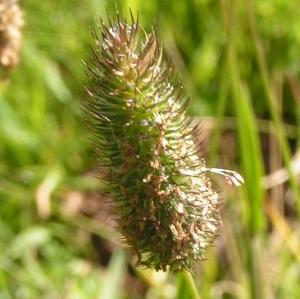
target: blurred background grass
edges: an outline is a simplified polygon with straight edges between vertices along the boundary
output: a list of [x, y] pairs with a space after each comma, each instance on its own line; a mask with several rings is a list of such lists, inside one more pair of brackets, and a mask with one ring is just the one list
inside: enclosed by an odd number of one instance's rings
[[[28, 0], [19, 2], [24, 14], [23, 38], [20, 63], [9, 75], [9, 82], [1, 82], [0, 91], [0, 298], [133, 298], [227, 298], [250, 298], [267, 299], [300, 298], [300, 224], [299, 174], [300, 72], [300, 8], [298, 0], [276, 0], [214, 1], [210, 0], [162, 1], [158, 0], [140, 1], [89, 1], [85, 0], [45, 1]], [[223, 223], [220, 234], [206, 261], [197, 267], [194, 278], [197, 290], [193, 292], [188, 280], [183, 274], [171, 275], [133, 268], [134, 258], [116, 242], [117, 236], [109, 209], [105, 203], [105, 192], [94, 168], [95, 160], [83, 121], [85, 117], [78, 99], [83, 93], [84, 74], [81, 61], [89, 58], [89, 43], [93, 43], [89, 28], [95, 28], [98, 15], [106, 21], [106, 8], [112, 14], [115, 10], [115, 4], [129, 16], [128, 5], [134, 13], [139, 10], [140, 22], [148, 31], [154, 23], [166, 49], [171, 53], [192, 97], [188, 112], [197, 122], [201, 120], [209, 165], [240, 171], [245, 180], [245, 185], [238, 189], [227, 185], [216, 177], [223, 201]]]

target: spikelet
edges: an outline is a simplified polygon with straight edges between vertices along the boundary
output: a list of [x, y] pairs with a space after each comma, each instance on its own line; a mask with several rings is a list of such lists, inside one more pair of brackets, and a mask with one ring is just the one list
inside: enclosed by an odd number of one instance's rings
[[185, 269], [192, 271], [194, 262], [203, 260], [208, 247], [213, 243], [220, 223], [219, 202], [218, 194], [214, 191], [207, 173], [214, 172], [224, 174], [229, 182], [236, 184], [242, 181], [238, 174], [224, 170], [206, 168], [204, 159], [200, 158], [194, 139], [198, 131], [189, 127], [190, 122], [186, 116], [185, 110], [188, 103], [183, 85], [179, 80], [173, 65], [159, 43], [154, 29], [149, 33], [145, 32], [131, 14], [131, 24], [126, 24], [117, 13], [116, 19], [109, 18], [109, 27], [102, 20], [100, 25], [101, 39], [93, 32], [96, 46], [92, 50], [92, 63], [85, 63], [88, 76], [92, 87], [86, 87], [85, 107], [94, 120], [88, 124], [95, 136], [93, 145], [99, 159], [101, 167], [105, 169], [103, 180], [108, 183], [112, 191], [112, 199], [117, 215], [116, 222], [127, 243], [138, 256], [138, 264], [158, 270], [179, 271]]
[[0, 0], [0, 69], [8, 70], [14, 67], [18, 64], [19, 60], [19, 52], [21, 44], [21, 34], [20, 29], [23, 24], [23, 14], [17, 3], [17, 1], [13, 0]]

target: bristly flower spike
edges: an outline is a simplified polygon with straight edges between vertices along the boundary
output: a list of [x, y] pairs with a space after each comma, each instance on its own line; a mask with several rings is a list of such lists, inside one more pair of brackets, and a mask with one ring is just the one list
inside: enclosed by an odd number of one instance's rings
[[148, 34], [141, 28], [131, 13], [131, 24], [122, 21], [118, 13], [116, 19], [109, 18], [109, 28], [100, 20], [101, 41], [94, 32], [95, 46], [92, 50], [92, 64], [85, 63], [91, 87], [86, 87], [85, 105], [93, 120], [88, 123], [95, 136], [93, 145], [103, 171], [103, 180], [111, 187], [111, 197], [114, 204], [118, 227], [128, 244], [138, 256], [138, 265], [165, 271], [193, 270], [193, 262], [204, 260], [207, 250], [216, 237], [218, 227], [221, 224], [218, 193], [213, 188], [208, 173], [223, 174], [228, 182], [238, 186], [244, 181], [237, 172], [213, 168], [207, 168], [198, 146], [193, 142], [198, 131], [189, 127], [190, 121], [185, 112], [188, 102], [183, 85], [179, 80], [171, 61], [162, 48], [153, 29]]

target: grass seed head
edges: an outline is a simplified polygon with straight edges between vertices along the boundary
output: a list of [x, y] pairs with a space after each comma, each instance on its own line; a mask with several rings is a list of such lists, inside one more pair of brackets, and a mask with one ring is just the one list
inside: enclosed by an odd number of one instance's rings
[[110, 18], [108, 27], [101, 19], [100, 26], [100, 39], [94, 31], [95, 45], [92, 49], [91, 63], [86, 63], [87, 72], [91, 85], [87, 89], [85, 105], [93, 120], [89, 124], [95, 135], [94, 146], [101, 165], [106, 170], [103, 179], [111, 186], [118, 227], [128, 244], [138, 256], [138, 264], [158, 270], [178, 271], [185, 269], [192, 271], [194, 262], [203, 260], [208, 247], [213, 243], [220, 223], [219, 199], [211, 184], [204, 159], [199, 158], [199, 151], [192, 139], [196, 132], [190, 128], [185, 112], [188, 101], [185, 95], [185, 90], [174, 69], [172, 62], [161, 46], [154, 28], [148, 34], [139, 26], [138, 17], [135, 21], [132, 15], [129, 24], [117, 14], [115, 19]]
[[21, 44], [21, 34], [20, 29], [23, 25], [23, 13], [20, 8], [16, 0], [2, 0], [0, 3], [0, 69], [8, 70], [14, 67], [18, 64], [19, 60], [19, 52]]

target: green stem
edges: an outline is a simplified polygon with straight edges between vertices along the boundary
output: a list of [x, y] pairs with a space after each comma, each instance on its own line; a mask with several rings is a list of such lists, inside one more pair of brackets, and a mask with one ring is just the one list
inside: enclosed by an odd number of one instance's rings
[[[209, 161], [211, 165], [213, 165], [216, 158], [218, 147], [219, 138], [221, 134], [221, 125], [224, 115], [226, 104], [226, 100], [228, 93], [228, 76], [227, 72], [228, 68], [228, 61], [229, 60], [225, 59], [222, 66], [221, 70], [221, 79], [220, 90], [217, 109], [216, 122], [214, 128], [214, 132], [212, 135], [212, 140], [211, 140]], [[225, 10], [225, 5], [223, 0], [220, 0], [220, 5], [223, 13], [223, 17], [222, 19], [224, 28], [227, 28], [227, 23], [224, 12]]]
[[185, 270], [183, 271], [183, 275], [189, 289], [190, 293], [192, 297], [190, 298], [195, 299], [201, 299], [201, 298], [197, 289], [195, 282], [191, 273]]
[[227, 60], [225, 60], [223, 64], [222, 71], [221, 83], [220, 88], [220, 92], [218, 101], [217, 114], [215, 120], [214, 129], [210, 146], [209, 157], [209, 161], [210, 165], [214, 165], [216, 163], [214, 163], [216, 159], [220, 136], [221, 134], [222, 122], [224, 117], [224, 113], [226, 105], [226, 99], [228, 92], [228, 83], [227, 64]]

